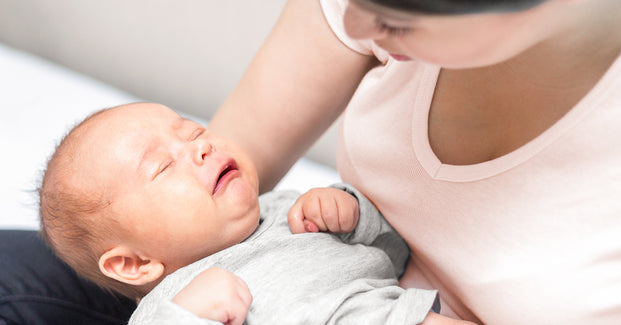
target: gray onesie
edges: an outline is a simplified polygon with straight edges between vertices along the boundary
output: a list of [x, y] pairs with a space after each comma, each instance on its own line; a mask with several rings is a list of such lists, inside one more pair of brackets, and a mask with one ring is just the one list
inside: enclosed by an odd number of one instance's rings
[[210, 320], [202, 319], [171, 302], [172, 298], [198, 274], [209, 267], [220, 267], [233, 273], [245, 281], [253, 297], [253, 301], [246, 318], [246, 324], [416, 324], [422, 322], [436, 301], [437, 291], [418, 289], [403, 289], [398, 286], [398, 276], [403, 272], [409, 253], [407, 245], [369, 201], [356, 190], [344, 183], [333, 186], [353, 194], [359, 200], [360, 214], [358, 226], [353, 232], [346, 234], [308, 233], [295, 235], [290, 232], [286, 214], [300, 194], [293, 192], [271, 192], [260, 196], [260, 225], [254, 233], [243, 242], [200, 260], [179, 270], [168, 276], [143, 299], [129, 321], [129, 325], [144, 324], [221, 324]]

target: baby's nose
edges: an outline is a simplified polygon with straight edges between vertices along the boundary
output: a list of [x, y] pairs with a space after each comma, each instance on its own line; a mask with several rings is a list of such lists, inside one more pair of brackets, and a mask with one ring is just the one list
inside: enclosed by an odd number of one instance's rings
[[194, 140], [193, 142], [194, 148], [193, 159], [196, 164], [202, 165], [204, 161], [213, 151], [213, 146], [209, 142], [202, 140]]

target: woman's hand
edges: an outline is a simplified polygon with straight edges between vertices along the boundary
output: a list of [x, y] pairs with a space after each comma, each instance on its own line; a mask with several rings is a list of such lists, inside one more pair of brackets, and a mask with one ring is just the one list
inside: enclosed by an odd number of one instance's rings
[[348, 193], [342, 190], [334, 188], [315, 188], [300, 196], [288, 213], [288, 220], [291, 231], [295, 233], [316, 232], [320, 231], [324, 232], [345, 233], [353, 231], [358, 224], [359, 214], [358, 200]]
[[220, 268], [213, 267], [202, 272], [174, 297], [172, 301], [178, 305], [202, 318], [218, 321], [228, 325], [242, 325], [252, 302], [252, 296], [245, 282], [234, 274]]

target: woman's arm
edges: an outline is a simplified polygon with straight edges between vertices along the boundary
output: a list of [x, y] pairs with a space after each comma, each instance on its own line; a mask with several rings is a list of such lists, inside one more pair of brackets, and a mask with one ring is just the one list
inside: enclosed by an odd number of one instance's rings
[[209, 124], [211, 130], [238, 142], [250, 155], [256, 165], [259, 175], [261, 192], [270, 191], [296, 160], [300, 158], [317, 139], [336, 119], [344, 109], [365, 73], [377, 63], [375, 57], [362, 55], [348, 48], [333, 34], [324, 17], [318, 0], [290, 0], [286, 5], [277, 23], [251, 63], [243, 77]]

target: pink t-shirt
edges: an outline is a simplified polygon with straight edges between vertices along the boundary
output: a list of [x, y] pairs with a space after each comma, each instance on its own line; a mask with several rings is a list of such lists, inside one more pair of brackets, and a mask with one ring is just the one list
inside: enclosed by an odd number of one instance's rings
[[440, 67], [418, 62], [398, 62], [370, 42], [349, 39], [341, 26], [345, 0], [321, 0], [325, 15], [336, 35], [349, 47], [363, 54], [375, 55], [385, 64], [368, 72], [346, 110], [340, 128], [337, 164], [342, 180], [351, 183], [367, 195], [412, 247], [412, 258], [402, 281], [403, 286], [439, 289], [442, 305], [442, 314], [492, 324], [621, 324], [621, 58], [617, 60], [597, 85], [565, 116], [541, 135], [517, 150], [494, 160], [467, 166], [446, 165], [439, 161], [430, 147], [427, 126], [429, 110]]

